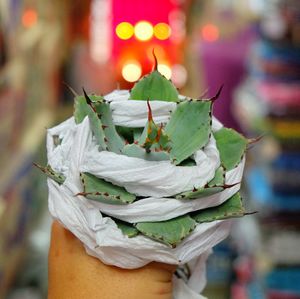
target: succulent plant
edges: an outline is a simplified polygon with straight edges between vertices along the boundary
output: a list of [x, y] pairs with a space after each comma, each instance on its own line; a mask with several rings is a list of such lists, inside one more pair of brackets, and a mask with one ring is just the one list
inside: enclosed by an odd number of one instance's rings
[[[136, 83], [130, 92], [129, 101], [147, 101], [148, 111], [148, 121], [144, 127], [134, 128], [114, 125], [110, 102], [106, 100], [104, 96], [88, 95], [83, 89], [83, 95], [76, 95], [74, 102], [74, 117], [76, 124], [80, 124], [88, 116], [93, 137], [100, 151], [108, 151], [120, 155], [142, 159], [149, 161], [169, 161], [177, 167], [193, 167], [195, 163], [194, 155], [196, 151], [205, 147], [213, 136], [220, 155], [221, 162], [215, 173], [214, 177], [206, 184], [178, 194], [173, 194], [173, 198], [182, 201], [200, 200], [234, 186], [226, 184], [225, 175], [236, 167], [241, 162], [250, 141], [232, 129], [222, 128], [217, 131], [212, 131], [212, 110], [214, 101], [220, 96], [222, 86], [215, 96], [209, 99], [200, 99], [184, 98], [179, 95], [174, 85], [157, 71], [157, 62], [155, 57], [155, 69]], [[221, 205], [193, 212], [163, 221], [153, 222], [128, 223], [116, 218], [111, 217], [123, 233], [132, 238], [140, 234], [173, 247], [176, 246], [194, 230], [196, 226], [202, 223], [242, 216], [246, 214], [240, 195], [236, 193]], [[141, 195], [129, 193], [124, 187], [115, 185], [104, 177], [100, 178], [90, 173], [85, 172], [80, 174], [82, 185], [82, 192], [76, 194], [89, 200], [116, 205], [129, 205], [141, 199]], [[164, 101], [173, 102], [177, 108], [171, 113], [169, 121], [165, 123], [154, 123], [151, 106], [153, 101]], [[59, 184], [63, 184], [65, 179], [64, 174], [56, 173], [49, 165], [44, 168], [39, 166], [44, 173]]]

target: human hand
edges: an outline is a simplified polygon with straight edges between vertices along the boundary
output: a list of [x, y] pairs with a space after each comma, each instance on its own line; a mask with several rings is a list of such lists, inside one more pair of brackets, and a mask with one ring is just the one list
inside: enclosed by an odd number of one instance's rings
[[172, 276], [177, 267], [175, 266], [153, 262], [139, 269], [129, 270], [103, 264], [100, 260], [90, 256], [86, 253], [81, 242], [71, 233], [62, 227], [58, 222], [54, 222], [52, 226], [51, 241], [49, 256], [49, 276], [48, 299], [148, 299], [172, 299]]

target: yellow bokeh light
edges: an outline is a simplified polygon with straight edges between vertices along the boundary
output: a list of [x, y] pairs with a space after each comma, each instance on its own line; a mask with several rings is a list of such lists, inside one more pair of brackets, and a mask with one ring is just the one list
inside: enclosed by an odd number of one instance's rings
[[134, 32], [134, 26], [127, 22], [123, 22], [118, 24], [115, 31], [116, 31], [117, 36], [121, 39], [125, 40], [129, 39], [133, 36]]
[[158, 64], [158, 68], [157, 66], [159, 72], [168, 79], [170, 79], [172, 75], [172, 71], [170, 67], [168, 65], [162, 64]]
[[154, 26], [154, 34], [156, 38], [161, 40], [165, 40], [169, 38], [171, 34], [171, 29], [169, 25], [165, 23], [159, 23]]
[[153, 27], [149, 22], [145, 21], [141, 21], [137, 23], [134, 28], [134, 33], [137, 39], [141, 41], [146, 41], [152, 38], [153, 34]]
[[142, 71], [141, 65], [136, 61], [130, 61], [123, 66], [122, 71], [122, 75], [125, 80], [129, 82], [134, 82], [138, 80], [141, 77]]

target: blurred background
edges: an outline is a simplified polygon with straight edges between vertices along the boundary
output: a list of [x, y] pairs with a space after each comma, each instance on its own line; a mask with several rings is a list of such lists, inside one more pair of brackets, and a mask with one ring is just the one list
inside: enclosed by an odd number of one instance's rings
[[153, 64], [152, 51], [154, 47], [158, 60], [158, 70], [173, 81], [181, 93], [193, 97], [211, 97], [223, 83], [223, 96], [215, 103], [214, 114], [228, 127], [233, 127], [249, 137], [264, 135], [263, 139], [248, 151], [243, 194], [248, 209], [259, 211], [256, 215], [237, 220], [230, 237], [215, 248], [208, 262], [208, 284], [204, 294], [211, 299], [300, 299], [300, 74], [300, 0], [72, 0], [39, 1], [35, 0], [0, 0], [0, 258], [0, 298], [17, 299], [34, 299], [47, 298], [47, 258], [51, 220], [47, 210], [47, 193], [46, 178], [32, 166], [33, 161], [46, 165], [45, 139], [46, 129], [69, 117], [73, 109], [73, 96], [66, 84], [80, 93], [83, 85], [88, 92], [105, 94], [117, 88], [129, 88], [144, 74], [150, 71]]

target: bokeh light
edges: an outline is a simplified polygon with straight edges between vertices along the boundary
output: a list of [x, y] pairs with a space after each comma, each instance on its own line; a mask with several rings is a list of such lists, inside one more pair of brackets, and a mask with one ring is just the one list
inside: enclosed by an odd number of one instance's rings
[[169, 38], [171, 34], [171, 29], [169, 25], [165, 23], [159, 23], [154, 26], [154, 34], [157, 39], [161, 40], [165, 40]]
[[118, 24], [115, 31], [117, 35], [120, 39], [125, 40], [129, 39], [133, 36], [134, 32], [134, 26], [127, 22], [123, 22]]
[[168, 79], [170, 79], [172, 75], [172, 71], [170, 67], [168, 65], [164, 64], [158, 64], [157, 69], [158, 67], [158, 71]]
[[202, 36], [202, 38], [206, 41], [210, 42], [214, 42], [214, 41], [218, 40], [219, 36], [219, 28], [213, 24], [207, 24], [205, 25], [204, 25], [201, 32]]
[[141, 21], [137, 23], [134, 28], [134, 33], [137, 39], [141, 41], [146, 41], [152, 38], [153, 34], [153, 27], [149, 22], [145, 21]]
[[136, 81], [141, 77], [142, 73], [142, 69], [140, 63], [136, 61], [130, 61], [125, 64], [122, 69], [122, 75], [125, 80], [129, 82], [134, 82]]
[[35, 10], [31, 9], [26, 9], [23, 14], [22, 17], [22, 23], [24, 27], [29, 28], [36, 24], [37, 22], [37, 12]]

